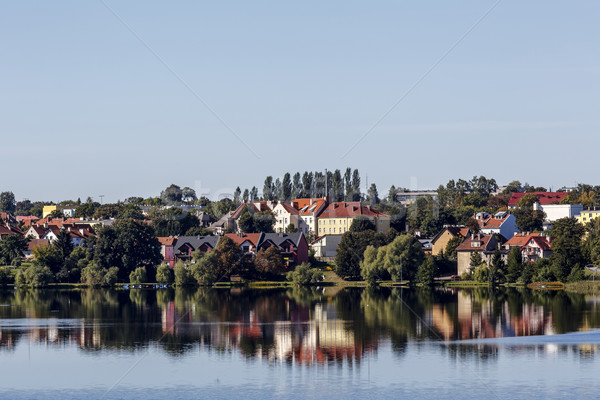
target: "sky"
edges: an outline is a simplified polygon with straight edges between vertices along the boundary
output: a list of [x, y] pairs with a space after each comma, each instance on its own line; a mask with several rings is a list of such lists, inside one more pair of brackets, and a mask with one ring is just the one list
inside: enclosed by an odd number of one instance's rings
[[0, 191], [13, 190], [17, 199], [54, 201], [103, 196], [106, 203], [132, 196], [155, 196], [170, 183], [191, 187], [211, 198], [255, 185], [261, 190], [265, 176], [281, 177], [287, 172], [359, 168], [363, 184], [376, 183], [381, 194], [392, 185], [426, 190], [455, 179], [483, 175], [503, 185], [513, 180], [554, 188], [582, 183], [600, 184], [597, 176], [600, 117], [598, 105], [600, 62], [600, 3], [596, 1], [375, 1], [282, 2], [278, 1], [161, 2], [149, 1], [34, 1], [3, 2], [0, 18], [0, 150], [3, 168], [0, 178]]

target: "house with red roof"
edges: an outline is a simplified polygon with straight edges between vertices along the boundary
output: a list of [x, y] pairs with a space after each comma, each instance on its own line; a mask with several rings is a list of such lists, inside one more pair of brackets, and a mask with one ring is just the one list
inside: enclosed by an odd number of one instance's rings
[[[503, 244], [506, 240], [501, 235], [493, 234], [483, 234], [481, 233], [472, 235], [465, 239], [462, 244], [457, 247], [457, 274], [460, 275], [470, 270], [470, 262], [472, 253], [478, 252], [484, 262], [489, 266], [492, 258], [492, 256], [496, 249], [501, 249]], [[506, 257], [507, 252], [503, 250], [503, 257]]]
[[498, 234], [496, 235], [501, 235], [506, 239], [510, 239], [515, 233], [519, 232], [516, 223], [516, 219], [514, 215], [507, 212], [502, 211], [492, 215], [486, 212], [481, 212], [477, 213], [472, 217], [479, 223], [480, 232], [487, 235]]
[[525, 232], [521, 233], [516, 234], [506, 242], [505, 242], [503, 246], [505, 250], [510, 250], [516, 247], [520, 249], [528, 243], [531, 237], [537, 236], [541, 236], [541, 233], [536, 233]]
[[445, 252], [449, 241], [457, 237], [463, 239], [470, 235], [470, 229], [464, 226], [445, 225], [442, 230], [431, 239], [431, 249], [432, 255], [439, 255], [443, 252]]
[[390, 215], [377, 212], [361, 202], [336, 202], [328, 205], [319, 215], [317, 219], [318, 236], [329, 234], [342, 234], [348, 231], [355, 217], [362, 216], [368, 218], [374, 223], [377, 232], [387, 232], [390, 227]]
[[549, 258], [552, 254], [552, 249], [551, 240], [549, 236], [531, 236], [528, 241], [521, 249], [522, 261], [535, 262], [541, 258]]
[[317, 218], [328, 205], [327, 198], [302, 198], [293, 200], [292, 203], [295, 208], [299, 210], [298, 231], [306, 234], [311, 233], [316, 235], [318, 230], [317, 222]]
[[509, 208], [513, 208], [517, 206], [518, 201], [524, 196], [529, 195], [534, 195], [538, 198], [538, 202], [540, 205], [544, 205], [559, 204], [568, 196], [568, 192], [534, 192], [530, 193], [512, 193], [511, 197], [508, 204]]

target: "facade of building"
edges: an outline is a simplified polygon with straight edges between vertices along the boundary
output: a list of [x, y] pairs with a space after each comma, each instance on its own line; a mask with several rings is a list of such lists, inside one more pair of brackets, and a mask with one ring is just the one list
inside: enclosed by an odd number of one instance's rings
[[535, 262], [541, 258], [547, 258], [551, 256], [552, 252], [550, 238], [546, 236], [532, 236], [529, 240], [521, 249], [522, 260], [525, 262]]
[[583, 205], [579, 204], [551, 204], [543, 205], [539, 203], [534, 203], [534, 210], [538, 210], [543, 211], [546, 215], [543, 226], [545, 231], [551, 228], [552, 223], [559, 219], [564, 218], [573, 218], [579, 215], [583, 212]]
[[432, 247], [432, 255], [440, 255], [441, 253], [446, 251], [446, 247], [451, 240], [457, 237], [464, 239], [469, 235], [469, 228], [462, 226], [445, 226], [437, 235], [433, 237], [431, 241]]
[[293, 207], [292, 203], [286, 202], [279, 202], [273, 209], [272, 211], [275, 217], [274, 231], [278, 233], [284, 233], [290, 224], [294, 226], [299, 231], [299, 210]]
[[307, 198], [305, 199], [295, 199], [292, 203], [295, 208], [299, 211], [298, 230], [305, 234], [311, 233], [317, 235], [317, 218], [328, 205], [326, 198]]
[[600, 210], [584, 210], [586, 211], [582, 211], [576, 216], [575, 217], [580, 224], [585, 225], [597, 218], [600, 217]]
[[372, 210], [369, 206], [365, 205], [361, 202], [337, 202], [331, 204], [321, 212], [317, 219], [317, 235], [321, 236], [323, 235], [342, 234], [348, 231], [354, 218], [361, 216], [366, 217], [374, 223], [377, 232], [387, 232], [390, 228], [390, 216], [385, 214], [379, 213]]
[[315, 252], [315, 257], [320, 258], [326, 258], [331, 259], [336, 257], [338, 244], [341, 242], [342, 235], [324, 235], [319, 237], [311, 243], [311, 247]]
[[478, 252], [484, 262], [489, 266], [493, 254], [495, 250], [501, 248], [504, 240], [501, 236], [494, 234], [476, 234], [466, 238], [464, 242], [457, 247], [457, 274], [460, 275], [470, 270], [470, 263], [472, 252]]

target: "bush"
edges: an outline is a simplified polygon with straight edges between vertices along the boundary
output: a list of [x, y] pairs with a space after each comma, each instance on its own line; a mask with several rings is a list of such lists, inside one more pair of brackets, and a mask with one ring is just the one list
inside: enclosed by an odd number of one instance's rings
[[323, 277], [322, 272], [316, 268], [312, 268], [310, 264], [304, 263], [296, 267], [294, 271], [290, 271], [286, 276], [287, 280], [292, 281], [295, 285], [302, 286], [307, 286], [315, 284], [322, 281]]
[[21, 286], [25, 285], [35, 287], [41, 287], [46, 286], [52, 281], [53, 277], [52, 273], [48, 267], [33, 264], [26, 269], [18, 272], [15, 280], [17, 285]]
[[147, 275], [146, 268], [144, 267], [138, 267], [130, 273], [129, 277], [130, 283], [135, 284], [139, 284], [144, 283], [147, 279]]
[[88, 285], [94, 287], [106, 286], [110, 286], [114, 285], [117, 281], [118, 274], [119, 270], [118, 267], [112, 267], [108, 269], [100, 267], [96, 262], [92, 261], [86, 267], [82, 269], [81, 276], [81, 280]]
[[473, 279], [478, 282], [483, 283], [487, 283], [489, 280], [489, 268], [486, 266], [481, 266], [476, 269], [475, 270], [473, 274]]
[[164, 263], [157, 268], [156, 279], [157, 282], [163, 284], [172, 284], [174, 281], [174, 275], [173, 271], [169, 266], [168, 264]]
[[11, 283], [11, 278], [9, 272], [7, 268], [0, 268], [0, 285], [7, 285]]

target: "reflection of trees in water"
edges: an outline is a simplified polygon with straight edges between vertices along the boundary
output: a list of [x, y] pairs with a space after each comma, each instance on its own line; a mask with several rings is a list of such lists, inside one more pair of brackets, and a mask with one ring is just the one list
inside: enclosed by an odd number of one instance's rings
[[[155, 344], [165, 351], [176, 356], [199, 347], [215, 352], [238, 351], [247, 358], [262, 357], [274, 362], [296, 362], [303, 363], [360, 361], [365, 351], [375, 350], [380, 341], [389, 338], [396, 353], [403, 354], [410, 341], [466, 339], [571, 332], [586, 328], [600, 328], [600, 315], [594, 297], [562, 292], [535, 292], [518, 288], [499, 289], [479, 288], [468, 290], [446, 290], [387, 288], [363, 289], [350, 287], [327, 296], [322, 290], [307, 288], [274, 289], [266, 290], [201, 288], [197, 289], [126, 290], [104, 289], [69, 290], [0, 290], [0, 319], [23, 319], [23, 324], [11, 329], [0, 327], [0, 349], [11, 349], [21, 340], [50, 344], [74, 344], [86, 350], [120, 349], [129, 351]], [[496, 348], [488, 346], [450, 346], [442, 346], [451, 355], [458, 357], [475, 354], [480, 358], [495, 357]], [[588, 351], [581, 350], [581, 354], [596, 354], [596, 347]], [[27, 326], [34, 319], [43, 321]]]

